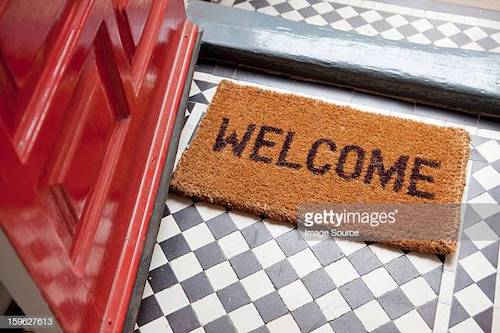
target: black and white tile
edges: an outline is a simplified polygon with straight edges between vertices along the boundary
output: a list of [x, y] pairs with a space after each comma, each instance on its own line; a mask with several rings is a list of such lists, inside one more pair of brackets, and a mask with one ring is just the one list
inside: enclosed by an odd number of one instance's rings
[[[162, 220], [136, 326], [140, 332], [350, 332], [449, 332], [490, 332], [494, 332], [492, 326], [493, 318], [500, 317], [500, 293], [495, 288], [499, 275], [497, 270], [500, 215], [493, 207], [486, 212], [478, 202], [500, 202], [500, 141], [496, 140], [497, 131], [488, 129], [489, 138], [476, 137], [482, 126], [478, 118], [461, 116], [444, 117], [440, 110], [416, 108], [414, 104], [395, 103], [383, 110], [386, 100], [355, 92], [253, 73], [245, 70], [201, 65], [195, 73], [186, 114], [186, 124], [181, 136], [178, 158], [187, 146], [221, 79], [230, 78], [250, 84], [259, 84], [300, 93], [355, 106], [368, 111], [385, 113], [438, 124], [463, 127], [475, 136], [469, 170], [467, 208], [460, 250], [456, 255], [446, 257], [408, 252], [379, 245], [340, 240], [306, 241], [293, 226], [273, 223], [245, 213], [170, 194], [165, 215]], [[477, 233], [491, 233], [491, 239], [478, 239]]]
[[488, 19], [454, 14], [438, 11], [417, 9], [410, 6], [388, 4], [381, 1], [339, 0], [212, 0], [222, 5], [254, 11], [295, 21], [301, 21], [323, 27], [329, 27], [337, 30], [354, 32], [368, 36], [380, 37], [391, 40], [400, 40], [418, 44], [433, 45], [437, 47], [459, 48], [500, 53], [500, 15]]

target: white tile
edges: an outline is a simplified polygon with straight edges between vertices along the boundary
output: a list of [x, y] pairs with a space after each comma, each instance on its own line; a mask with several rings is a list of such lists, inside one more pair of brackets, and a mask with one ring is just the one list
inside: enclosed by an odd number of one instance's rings
[[[413, 43], [422, 44], [430, 44], [431, 42], [431, 40], [421, 33], [417, 33], [419, 34], [416, 34], [407, 38], [407, 40]], [[421, 116], [419, 119], [413, 119], [415, 120], [422, 121], [422, 120]]]
[[164, 315], [167, 315], [176, 311], [186, 306], [190, 303], [185, 293], [180, 284], [176, 284], [155, 294], [155, 296], [161, 308]]
[[471, 255], [460, 260], [460, 264], [471, 278], [476, 282], [496, 272], [495, 268], [491, 264], [484, 256], [480, 251], [479, 251]]
[[168, 215], [162, 219], [160, 225], [157, 237], [157, 242], [161, 242], [174, 236], [180, 233], [181, 231], [174, 219], [172, 215]]
[[[369, 11], [364, 12], [360, 15], [366, 22], [371, 23], [382, 19], [383, 18], [378, 12], [373, 10], [369, 10]], [[500, 37], [499, 38], [500, 40]]]
[[392, 290], [398, 287], [397, 283], [393, 279], [389, 274], [383, 266], [378, 268], [363, 276], [362, 275], [362, 279], [367, 286], [372, 292], [375, 297], [379, 297], [391, 290]]
[[500, 173], [495, 170], [491, 165], [489, 165], [477, 171], [473, 174], [474, 178], [481, 184], [481, 186], [487, 190], [489, 190], [495, 187], [500, 185]]
[[311, 333], [336, 333], [333, 330], [333, 329], [329, 323], [327, 323], [322, 326], [312, 331]]
[[496, 140], [490, 140], [488, 141], [483, 143], [477, 146], [476, 149], [486, 160], [490, 163], [494, 162], [500, 159], [500, 144], [498, 144]]
[[401, 250], [378, 244], [373, 244], [369, 247], [375, 254], [382, 264], [385, 264], [403, 255], [403, 253]]
[[[324, 14], [333, 10], [334, 9], [332, 5], [329, 3], [325, 1], [326, 2], [321, 2], [317, 3], [312, 6], [319, 14]], [[500, 40], [500, 37], [499, 38]]]
[[295, 228], [292, 224], [276, 222], [267, 219], [263, 221], [266, 227], [273, 237], [276, 238], [283, 234], [284, 234]]
[[274, 320], [270, 322], [266, 325], [270, 332], [273, 333], [301, 333], [300, 329], [297, 324], [293, 318], [290, 314], [288, 314]]
[[339, 287], [359, 277], [359, 275], [347, 258], [343, 258], [325, 267], [325, 270], [335, 283], [337, 287]]
[[369, 24], [365, 24], [367, 25], [364, 25], [355, 29], [356, 32], [363, 35], [369, 36], [373, 36], [378, 35], [378, 31], [370, 25]]
[[273, 292], [274, 290], [272, 283], [267, 275], [264, 270], [261, 270], [241, 280], [243, 286], [251, 300], [254, 301], [268, 294]]
[[305, 20], [306, 23], [318, 26], [323, 26], [328, 25], [328, 22], [323, 19], [321, 15], [314, 15], [316, 16], [309, 17], [306, 19]]
[[461, 30], [454, 24], [450, 22], [448, 22], [444, 24], [437, 27], [437, 31], [438, 30], [446, 36], [449, 37], [454, 35], [460, 32]]
[[399, 15], [394, 15], [387, 18], [384, 20], [387, 22], [392, 26], [395, 28], [397, 28], [404, 25], [408, 23], [408, 20], [407, 20], [402, 16], [398, 14]]
[[193, 303], [192, 304], [193, 309], [197, 316], [201, 324], [204, 325], [226, 314], [226, 313], [219, 299], [215, 293], [213, 293]]
[[238, 229], [237, 231], [225, 236], [218, 241], [221, 248], [227, 259], [229, 259], [235, 256], [244, 252], [249, 249], [249, 247], [245, 240]]
[[307, 1], [303, 0], [289, 0], [288, 2], [294, 9], [299, 10], [306, 7], [310, 6], [310, 5]]
[[[207, 108], [207, 105], [200, 103], [195, 103], [193, 108], [188, 119], [187, 120], [185, 126], [195, 126], [195, 128], [203, 116]], [[195, 204], [196, 205], [199, 203]]]
[[353, 29], [351, 25], [345, 20], [342, 20], [331, 23], [330, 26], [334, 29], [344, 31], [350, 31]]
[[[473, 318], [468, 318], [468, 319], [450, 328], [449, 332], [452, 333], [484, 333], [484, 332], [476, 322]], [[493, 330], [490, 332], [494, 332]]]
[[480, 221], [465, 229], [464, 232], [472, 241], [477, 248], [482, 249], [485, 247], [498, 241], [498, 236], [484, 221]]
[[436, 298], [436, 294], [434, 292], [427, 283], [424, 278], [420, 276], [408, 282], [401, 286], [401, 289], [412, 303], [416, 306], [422, 305]]
[[345, 19], [347, 19], [351, 18], [355, 16], [358, 16], [358, 12], [351, 7], [350, 6], [346, 6], [336, 10], [337, 15], [338, 14]]
[[384, 324], [390, 320], [388, 316], [376, 300], [373, 300], [365, 304], [354, 310], [354, 312], [361, 322], [366, 329], [370, 332]]
[[346, 240], [340, 239], [335, 239], [336, 244], [337, 244], [344, 254], [346, 256], [348, 256], [353, 253], [366, 246], [367, 245], [363, 242], [359, 242]]
[[238, 332], [248, 332], [253, 330], [263, 325], [264, 324], [258, 312], [253, 303], [244, 306], [237, 309], [229, 314], [229, 318], [230, 317]]
[[315, 300], [324, 315], [328, 321], [332, 320], [339, 317], [345, 313], [351, 311], [351, 308], [340, 293], [338, 289], [336, 289], [320, 297]]
[[303, 17], [299, 12], [295, 11], [288, 11], [280, 16], [286, 19], [298, 22], [299, 21], [303, 20]]
[[401, 333], [424, 333], [431, 332], [431, 330], [416, 310], [409, 311], [410, 312], [395, 320], [394, 323]]
[[436, 41], [435, 40], [433, 44], [436, 46], [441, 47], [456, 48], [458, 45], [449, 38], [446, 37]]
[[140, 327], [140, 332], [143, 333], [157, 333], [155, 332], [171, 333], [173, 332], [165, 316], [162, 316]]
[[420, 274], [424, 274], [438, 267], [442, 266], [442, 262], [438, 259], [436, 255], [425, 254], [415, 253], [417, 252], [412, 252], [408, 254], [407, 253], [407, 257]]
[[154, 248], [150, 265], [149, 270], [152, 270], [168, 263], [168, 260], [165, 255], [158, 243], [156, 243], [154, 247]]
[[311, 296], [300, 279], [278, 290], [278, 294], [279, 293], [283, 301], [289, 310], [292, 311], [313, 300]]
[[193, 252], [191, 252], [176, 259], [170, 262], [170, 265], [175, 275], [180, 282], [193, 276], [202, 271], [202, 268]]
[[479, 215], [483, 219], [485, 219], [499, 212], [500, 212], [500, 206], [495, 200], [489, 193], [486, 192], [482, 194], [468, 201], [468, 202], [472, 207]]
[[455, 293], [456, 298], [471, 317], [485, 310], [493, 305], [491, 301], [484, 293], [476, 284], [473, 284]]
[[215, 239], [206, 224], [207, 223], [201, 223], [197, 225], [185, 231], [184, 231], [183, 235], [190, 248], [194, 251], [216, 240]]
[[423, 18], [420, 19], [415, 21], [411, 23], [419, 32], [424, 32], [433, 28], [433, 26], [427, 19]]
[[272, 16], [279, 16], [280, 14], [274, 7], [270, 6], [269, 7], [259, 8], [257, 11], [257, 12]]
[[[492, 331], [491, 329], [491, 332], [500, 332], [500, 307], [495, 307], [493, 310]], [[497, 282], [496, 286], [498, 286], [500, 286], [499, 281], [499, 279], [497, 279]], [[498, 287], [495, 289], [498, 290], [500, 289], [499, 287]]]
[[258, 260], [264, 268], [269, 267], [278, 262], [282, 260], [286, 257], [277, 243], [274, 239], [271, 240], [252, 249]]
[[261, 219], [260, 218], [254, 215], [246, 213], [237, 210], [233, 210], [228, 212], [236, 226], [241, 230], [259, 221]]
[[383, 38], [391, 40], [400, 40], [404, 38], [405, 36], [400, 33], [397, 29], [390, 29], [385, 31], [380, 34]]
[[321, 267], [320, 263], [316, 257], [312, 252], [310, 248], [307, 248], [299, 252], [288, 258], [288, 260], [297, 273], [300, 278], [301, 278]]
[[171, 213], [174, 213], [187, 207], [191, 205], [192, 201], [188, 198], [179, 196], [175, 194], [169, 192], [168, 197], [166, 203]]
[[205, 271], [206, 274], [211, 284], [215, 291], [219, 290], [239, 280], [238, 279], [234, 271], [228, 261], [224, 261], [224, 262], [212, 267]]
[[463, 31], [464, 35], [465, 34], [474, 41], [478, 41], [488, 36], [486, 32], [485, 32], [480, 28], [476, 26]]
[[206, 202], [205, 201], [201, 201], [196, 203], [195, 206], [200, 214], [204, 221], [207, 221], [225, 212], [226, 211], [224, 207]]

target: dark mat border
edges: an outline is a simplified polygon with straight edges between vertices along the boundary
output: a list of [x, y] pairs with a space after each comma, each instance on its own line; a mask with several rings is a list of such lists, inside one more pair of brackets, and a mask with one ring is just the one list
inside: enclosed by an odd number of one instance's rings
[[144, 290], [145, 283], [149, 273], [149, 268], [161, 220], [164, 214], [166, 206], [165, 204], [168, 194], [169, 185], [172, 174], [181, 132], [185, 122], [184, 114], [188, 103], [189, 93], [200, 48], [203, 31], [200, 28], [192, 55], [189, 71], [186, 80], [181, 101], [178, 108], [172, 136], [169, 146], [166, 160], [154, 206], [147, 233], [134, 287], [129, 305], [127, 314], [123, 328], [123, 332], [133, 332]]
[[249, 11], [196, 0], [189, 0], [188, 17], [204, 29], [200, 58], [245, 65], [265, 71], [278, 72], [291, 77], [298, 77], [334, 85], [343, 86], [378, 94], [464, 112], [500, 117], [500, 55], [486, 52], [441, 48], [404, 42], [397, 42], [324, 28]]

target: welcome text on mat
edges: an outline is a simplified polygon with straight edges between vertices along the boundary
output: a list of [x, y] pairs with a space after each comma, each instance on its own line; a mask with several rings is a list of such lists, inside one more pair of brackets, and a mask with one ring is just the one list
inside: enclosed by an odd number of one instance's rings
[[[295, 131], [284, 131], [283, 129], [271, 126], [263, 125], [258, 130], [256, 124], [249, 124], [244, 133], [239, 135], [235, 130], [228, 135], [229, 119], [224, 117], [213, 146], [213, 151], [218, 152], [230, 145], [233, 153], [236, 157], [241, 157], [252, 137], [254, 132], [258, 131], [253, 144], [250, 148], [248, 158], [254, 161], [294, 169], [300, 169], [304, 167], [316, 175], [324, 175], [332, 170], [334, 165], [329, 163], [318, 165], [314, 161], [319, 151], [324, 149], [339, 154], [335, 164], [335, 172], [341, 179], [348, 180], [360, 179], [366, 184], [371, 184], [375, 173], [379, 175], [380, 184], [384, 189], [391, 179], [395, 177], [394, 184], [391, 189], [396, 192], [402, 191], [407, 167], [410, 161], [410, 155], [401, 154], [391, 167], [384, 167], [383, 155], [380, 149], [372, 149], [368, 157], [365, 149], [357, 145], [347, 145], [341, 148], [337, 146], [335, 142], [329, 138], [320, 138], [312, 143], [307, 155], [302, 162], [286, 160], [294, 139]], [[442, 162], [417, 156], [412, 161], [411, 173], [409, 177], [409, 183], [406, 193], [411, 196], [428, 199], [434, 199], [435, 195], [433, 192], [418, 190], [418, 182], [434, 183], [433, 175], [423, 173], [423, 167], [440, 168]], [[284, 138], [278, 157], [274, 158], [262, 154], [261, 148], [265, 147], [272, 148], [278, 144], [269, 138], [274, 134]], [[346, 170], [345, 165], [349, 158], [355, 158], [354, 170]], [[370, 159], [363, 177], [362, 176], [366, 159]]]

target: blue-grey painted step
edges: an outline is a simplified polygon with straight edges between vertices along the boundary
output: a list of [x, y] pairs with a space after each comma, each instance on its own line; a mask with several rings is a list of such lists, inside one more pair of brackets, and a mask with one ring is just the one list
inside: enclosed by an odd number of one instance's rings
[[384, 40], [380, 38], [367, 37], [354, 33], [343, 32], [248, 11], [195, 0], [189, 0], [188, 17], [204, 29], [202, 41], [201, 57], [216, 59], [250, 66], [266, 71], [276, 71], [289, 76], [298, 76], [331, 84], [351, 87], [379, 94], [418, 101], [422, 103], [463, 111], [500, 117], [500, 54], [454, 49], [437, 48], [430, 46]]

